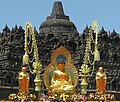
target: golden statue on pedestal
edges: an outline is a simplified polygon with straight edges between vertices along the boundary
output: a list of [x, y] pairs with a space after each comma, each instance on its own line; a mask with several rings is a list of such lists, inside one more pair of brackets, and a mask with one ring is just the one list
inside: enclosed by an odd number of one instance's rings
[[29, 75], [26, 71], [26, 68], [24, 67], [22, 67], [22, 72], [19, 73], [19, 92], [22, 93], [29, 93]]
[[101, 94], [105, 93], [106, 89], [106, 78], [107, 80], [106, 75], [103, 71], [103, 68], [101, 67], [99, 67], [98, 72], [96, 74], [96, 91]]
[[57, 70], [54, 71], [53, 74], [51, 82], [50, 88], [55, 91], [60, 91], [58, 90], [63, 91], [64, 89], [64, 91], [68, 90], [72, 90], [74, 87], [72, 81], [72, 80], [69, 74], [65, 69], [65, 63], [63, 59], [60, 59], [58, 63], [57, 64]]
[[48, 91], [53, 92], [70, 92], [74, 90], [77, 84], [78, 80], [78, 72], [76, 68], [71, 62], [71, 56], [67, 49], [66, 49], [62, 46], [61, 46], [52, 53], [51, 62], [45, 69], [44, 76], [44, 82], [48, 90]]

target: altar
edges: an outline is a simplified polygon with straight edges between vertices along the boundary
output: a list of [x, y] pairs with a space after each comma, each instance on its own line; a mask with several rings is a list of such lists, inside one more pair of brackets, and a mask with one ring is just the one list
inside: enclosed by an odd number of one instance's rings
[[[100, 54], [98, 50], [97, 41], [97, 40], [94, 41], [94, 40], [92, 34], [93, 28], [97, 28], [95, 20], [92, 25], [88, 34], [88, 38], [86, 42], [85, 48], [85, 52], [84, 56], [83, 61], [80, 68], [78, 68], [74, 65], [72, 59], [74, 58], [68, 50], [68, 49], [61, 45], [61, 46], [56, 47], [51, 54], [51, 58], [49, 64], [45, 66], [40, 62], [38, 55], [38, 50], [35, 35], [32, 27], [31, 24], [27, 23], [26, 25], [25, 40], [25, 49], [24, 47], [25, 52], [23, 56], [23, 63], [22, 72], [19, 73], [19, 92], [17, 93], [12, 93], [8, 96], [8, 100], [11, 101], [19, 101], [17, 100], [24, 101], [46, 101], [50, 102], [55, 101], [60, 102], [58, 101], [73, 102], [89, 101], [87, 102], [94, 101], [107, 101], [105, 100], [111, 101], [116, 100], [116, 96], [114, 94], [108, 93], [106, 91], [106, 83], [107, 77], [102, 66], [101, 65], [95, 73], [94, 68], [94, 66], [95, 62], [100, 60]], [[87, 77], [92, 77], [93, 73], [96, 74], [94, 78], [96, 81], [96, 88], [90, 92], [87, 88], [88, 84], [89, 85]], [[29, 75], [26, 71], [26, 67], [28, 67], [31, 74], [35, 75], [34, 84], [35, 82], [35, 87], [34, 92], [29, 91], [30, 80], [30, 76]], [[27, 40], [31, 39], [32, 41], [31, 40], [32, 47], [34, 50], [31, 50], [31, 54], [32, 52], [33, 51], [33, 59], [31, 62], [30, 59], [31, 55], [30, 54], [29, 47], [31, 47], [29, 41]], [[91, 47], [92, 49], [91, 44], [93, 44], [93, 42], [94, 42], [95, 48], [93, 53], [92, 54]], [[43, 76], [41, 78], [41, 71], [43, 66], [45, 67], [44, 70]], [[43, 85], [45, 85], [44, 89], [46, 89], [46, 92], [42, 91]], [[91, 60], [90, 58], [93, 54], [92, 58], [93, 62], [89, 61]], [[97, 36], [98, 32], [94, 32], [96, 33], [96, 39], [97, 39]], [[79, 86], [81, 87], [76, 87]]]

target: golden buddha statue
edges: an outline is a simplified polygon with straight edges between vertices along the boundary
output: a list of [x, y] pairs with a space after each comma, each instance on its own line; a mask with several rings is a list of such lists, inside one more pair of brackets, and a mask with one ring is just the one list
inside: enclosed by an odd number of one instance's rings
[[106, 89], [106, 78], [107, 80], [106, 75], [103, 71], [103, 68], [101, 67], [99, 67], [99, 69], [97, 73], [96, 74], [96, 91], [102, 94], [103, 93], [105, 93]]
[[24, 67], [22, 67], [22, 72], [19, 73], [19, 92], [22, 93], [28, 93], [29, 91], [29, 75], [26, 71], [26, 68]]
[[71, 77], [67, 71], [65, 69], [65, 62], [64, 61], [60, 59], [60, 60], [57, 64], [57, 70], [54, 71], [53, 74], [51, 81], [50, 90], [53, 91], [64, 91], [73, 90], [74, 87], [72, 81]]
[[66, 93], [74, 93], [74, 91], [78, 81], [78, 71], [74, 65], [73, 66], [71, 55], [67, 49], [65, 47], [61, 46], [60, 47], [53, 51], [51, 58], [51, 63], [45, 67], [44, 77], [43, 75], [44, 82], [48, 91], [52, 94], [61, 92]]

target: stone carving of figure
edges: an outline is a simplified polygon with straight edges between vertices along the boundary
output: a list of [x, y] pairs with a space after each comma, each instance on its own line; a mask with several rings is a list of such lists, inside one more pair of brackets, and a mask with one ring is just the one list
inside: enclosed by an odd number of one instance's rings
[[107, 80], [106, 75], [103, 71], [103, 68], [101, 67], [99, 67], [98, 72], [96, 74], [96, 91], [100, 93], [105, 93], [106, 89], [106, 78]]
[[29, 75], [26, 71], [26, 68], [24, 67], [22, 67], [22, 72], [19, 73], [19, 92], [22, 93], [29, 93]]
[[69, 73], [65, 70], [65, 62], [64, 61], [60, 59], [60, 60], [57, 64], [57, 70], [54, 71], [53, 74], [51, 81], [51, 86], [50, 87], [52, 91], [62, 91], [73, 90], [74, 87], [72, 83], [72, 80]]

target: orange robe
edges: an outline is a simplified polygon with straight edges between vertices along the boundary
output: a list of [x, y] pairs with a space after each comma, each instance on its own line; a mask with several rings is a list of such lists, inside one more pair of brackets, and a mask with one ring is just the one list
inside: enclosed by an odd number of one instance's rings
[[28, 93], [29, 91], [29, 77], [28, 73], [24, 73], [22, 71], [19, 75], [19, 91], [22, 93]]
[[105, 73], [103, 73], [97, 72], [96, 77], [96, 91], [99, 92], [104, 93], [106, 90], [106, 77]]

